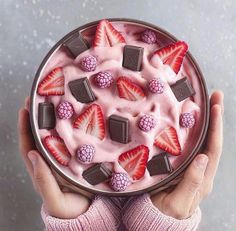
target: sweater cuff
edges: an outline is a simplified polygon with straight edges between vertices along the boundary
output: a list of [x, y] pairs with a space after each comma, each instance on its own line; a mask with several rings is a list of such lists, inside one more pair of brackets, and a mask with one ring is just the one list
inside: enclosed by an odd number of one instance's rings
[[74, 219], [61, 219], [54, 217], [50, 216], [44, 206], [42, 206], [41, 213], [42, 218], [45, 224], [46, 230], [51, 231], [59, 231], [57, 230], [66, 231], [71, 231], [84, 230], [88, 231], [101, 230], [117, 230], [120, 223], [120, 215], [119, 211], [113, 204], [109, 199], [100, 196], [96, 196], [93, 201], [88, 210], [84, 213]]
[[192, 231], [196, 230], [200, 222], [201, 218], [201, 211], [198, 207], [195, 212], [192, 216], [187, 219], [179, 220], [169, 216], [167, 216], [160, 211], [159, 209], [154, 206], [148, 194], [143, 195], [130, 200], [126, 205], [123, 210], [123, 221], [127, 229], [131, 231], [136, 231], [140, 230], [151, 231], [153, 230], [160, 231], [166, 230], [171, 231]]

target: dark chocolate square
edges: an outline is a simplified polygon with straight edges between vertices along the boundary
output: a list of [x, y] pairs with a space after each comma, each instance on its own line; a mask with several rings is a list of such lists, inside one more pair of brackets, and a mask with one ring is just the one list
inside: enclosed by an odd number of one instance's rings
[[45, 103], [39, 103], [38, 108], [38, 123], [39, 129], [53, 129], [55, 127], [56, 121], [54, 109], [54, 105], [51, 103], [43, 102]]
[[78, 101], [82, 103], [88, 103], [92, 102], [96, 100], [96, 98], [92, 90], [88, 79], [86, 78], [88, 77], [83, 77], [85, 78], [82, 78], [69, 82], [69, 87], [72, 94], [76, 99]]
[[168, 155], [166, 153], [162, 153], [153, 157], [147, 164], [147, 168], [151, 176], [156, 175], [171, 173], [173, 170], [173, 169], [169, 161]]
[[171, 88], [176, 98], [179, 102], [184, 100], [189, 97], [195, 94], [195, 91], [191, 85], [190, 81], [186, 78], [188, 77], [184, 77], [183, 79], [178, 80], [175, 84], [171, 85]]
[[64, 43], [64, 46], [67, 47], [70, 52], [74, 57], [75, 58], [80, 54], [86, 50], [89, 49], [89, 45], [88, 43], [83, 37], [80, 32], [79, 32], [74, 35], [68, 40]]
[[106, 167], [103, 163], [98, 163], [100, 164], [96, 164], [84, 171], [82, 175], [86, 181], [92, 185], [96, 185], [100, 183], [105, 181], [110, 178], [111, 174], [111, 171], [107, 168]]
[[109, 118], [109, 131], [110, 137], [111, 139], [120, 143], [124, 143], [125, 144], [129, 142], [129, 120], [126, 118], [116, 115], [111, 115]]
[[124, 48], [123, 55], [123, 67], [124, 67], [131, 70], [136, 71], [140, 71], [141, 69], [142, 62], [143, 56], [143, 50], [145, 50], [141, 47], [134, 46], [130, 45], [126, 45]]

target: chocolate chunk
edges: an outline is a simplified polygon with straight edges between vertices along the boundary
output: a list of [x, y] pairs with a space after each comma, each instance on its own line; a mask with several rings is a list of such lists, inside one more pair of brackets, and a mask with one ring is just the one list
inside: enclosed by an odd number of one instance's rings
[[116, 115], [111, 115], [109, 118], [109, 128], [110, 138], [115, 141], [126, 144], [127, 143], [129, 142], [129, 120], [126, 118]]
[[153, 157], [147, 164], [147, 168], [151, 176], [155, 175], [171, 173], [173, 170], [173, 169], [169, 161], [168, 155], [166, 153], [162, 153]]
[[188, 80], [186, 76], [185, 78], [178, 80], [175, 84], [171, 85], [171, 88], [176, 98], [179, 102], [182, 101], [187, 98], [195, 94], [195, 90], [193, 89], [189, 80]]
[[83, 77], [85, 78], [82, 78], [69, 82], [69, 87], [73, 96], [77, 99], [76, 100], [82, 103], [88, 103], [92, 102], [96, 100], [95, 96], [92, 90], [89, 82], [87, 78], [88, 77]]
[[143, 50], [145, 50], [141, 47], [134, 46], [130, 45], [126, 45], [124, 48], [123, 57], [123, 67], [130, 69], [134, 71], [139, 71], [141, 70], [141, 66], [143, 57]]
[[79, 31], [78, 33], [77, 33], [64, 43], [64, 46], [66, 46], [74, 57], [76, 57], [83, 52], [88, 49], [89, 49], [89, 45], [88, 43], [83, 37]]
[[96, 164], [84, 171], [82, 175], [87, 182], [93, 185], [96, 185], [107, 180], [111, 175], [111, 171], [107, 168], [106, 167], [103, 163], [98, 163], [100, 164]]
[[54, 109], [54, 105], [51, 103], [43, 102], [45, 103], [39, 103], [38, 108], [38, 123], [39, 129], [53, 129], [55, 127], [56, 121]]

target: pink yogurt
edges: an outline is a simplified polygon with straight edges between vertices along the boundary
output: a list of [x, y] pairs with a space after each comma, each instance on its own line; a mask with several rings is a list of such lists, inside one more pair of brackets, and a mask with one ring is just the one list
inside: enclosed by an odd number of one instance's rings
[[[59, 166], [64, 172], [75, 180], [87, 187], [105, 191], [113, 192], [107, 183], [103, 183], [93, 186], [83, 179], [82, 172], [92, 165], [84, 165], [78, 162], [75, 157], [76, 151], [81, 144], [91, 144], [97, 149], [92, 163], [104, 162], [116, 172], [125, 172], [118, 163], [118, 158], [120, 154], [142, 144], [150, 148], [149, 159], [162, 151], [153, 145], [154, 140], [158, 133], [166, 127], [172, 126], [176, 129], [182, 150], [181, 156], [170, 156], [170, 161], [174, 169], [177, 169], [186, 159], [196, 145], [203, 123], [203, 115], [204, 99], [200, 81], [191, 63], [185, 58], [181, 69], [177, 76], [174, 72], [168, 65], [163, 65], [162, 61], [157, 57], [151, 59], [153, 52], [164, 45], [166, 41], [162, 37], [158, 37], [158, 42], [154, 44], [146, 44], [140, 40], [140, 33], [144, 30], [141, 26], [137, 26], [126, 24], [116, 23], [115, 27], [121, 32], [125, 39], [127, 44], [144, 47], [144, 52], [141, 72], [135, 72], [122, 67], [123, 51], [124, 44], [119, 44], [113, 47], [93, 47], [79, 55], [75, 60], [62, 47], [58, 49], [47, 63], [42, 72], [40, 78], [43, 78], [56, 67], [62, 66], [65, 78], [65, 94], [62, 96], [57, 96], [47, 97], [47, 100], [53, 103], [55, 107], [62, 101], [69, 101], [73, 106], [75, 110], [75, 116], [67, 120], [62, 120], [57, 117], [55, 131], [42, 129], [38, 131], [41, 139], [50, 134], [58, 134], [64, 141], [72, 156], [68, 167]], [[88, 77], [97, 100], [94, 102], [101, 106], [104, 114], [105, 119], [114, 114], [128, 118], [130, 122], [130, 142], [126, 144], [121, 144], [110, 139], [107, 126], [105, 138], [102, 141], [97, 138], [87, 134], [80, 130], [73, 128], [73, 120], [89, 105], [78, 102], [72, 95], [68, 86], [68, 82], [84, 77]], [[115, 81], [120, 76], [126, 76], [137, 83], [145, 89], [149, 80], [156, 78], [160, 78], [164, 83], [164, 94], [153, 94], [147, 91], [145, 99], [138, 101], [128, 101], [119, 97], [117, 91], [115, 83], [108, 89], [101, 89], [95, 86], [92, 80], [94, 74], [102, 71], [109, 71], [113, 74]], [[169, 86], [185, 76], [187, 76], [196, 92], [194, 96], [181, 102], [177, 101], [170, 87]], [[144, 177], [138, 181], [134, 182], [127, 187], [126, 192], [129, 192], [144, 189], [157, 183], [169, 175], [150, 176], [148, 171], [146, 170]], [[80, 69], [79, 64], [79, 60], [88, 55], [92, 55], [98, 58], [98, 64], [96, 70], [92, 72], [85, 72]], [[150, 114], [154, 116], [157, 122], [155, 128], [148, 132], [141, 131], [138, 126], [138, 122], [143, 114]], [[193, 129], [181, 128], [179, 124], [179, 116], [185, 112], [192, 112], [195, 116], [196, 123]], [[36, 95], [35, 102], [35, 113], [34, 117], [37, 118], [37, 111], [38, 103], [45, 101], [45, 97]], [[88, 35], [85, 39], [92, 40], [93, 35]], [[37, 123], [35, 128], [38, 129]]]

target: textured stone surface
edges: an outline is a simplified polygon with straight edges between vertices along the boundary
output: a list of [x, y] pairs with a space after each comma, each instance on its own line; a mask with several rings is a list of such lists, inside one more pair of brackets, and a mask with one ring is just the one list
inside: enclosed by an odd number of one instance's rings
[[198, 61], [206, 78], [210, 90], [221, 88], [225, 93], [225, 140], [223, 156], [218, 170], [213, 193], [201, 205], [203, 213], [203, 219], [199, 230], [206, 231], [236, 230], [236, 202], [235, 197], [236, 183], [235, 178], [236, 148], [236, 125], [235, 121], [236, 115], [236, 74], [236, 13], [236, 2], [232, 0], [207, 0], [203, 1], [193, 0], [161, 0], [157, 1], [153, 0], [146, 1], [140, 0], [133, 1], [121, 0], [100, 1], [92, 0], [77, 1], [51, 0], [1, 0], [0, 15], [0, 103], [0, 156], [1, 160], [0, 173], [0, 231], [19, 230], [29, 231], [33, 230], [40, 231], [43, 227], [39, 211], [41, 204], [41, 200], [34, 192], [29, 178], [18, 153], [17, 128], [16, 124], [18, 108], [23, 104], [24, 98], [30, 90], [34, 74], [40, 62], [51, 46], [65, 34], [78, 26], [90, 21], [106, 17], [129, 17], [144, 20], [158, 25], [171, 32], [179, 38], [187, 41], [190, 46], [190, 50]]

